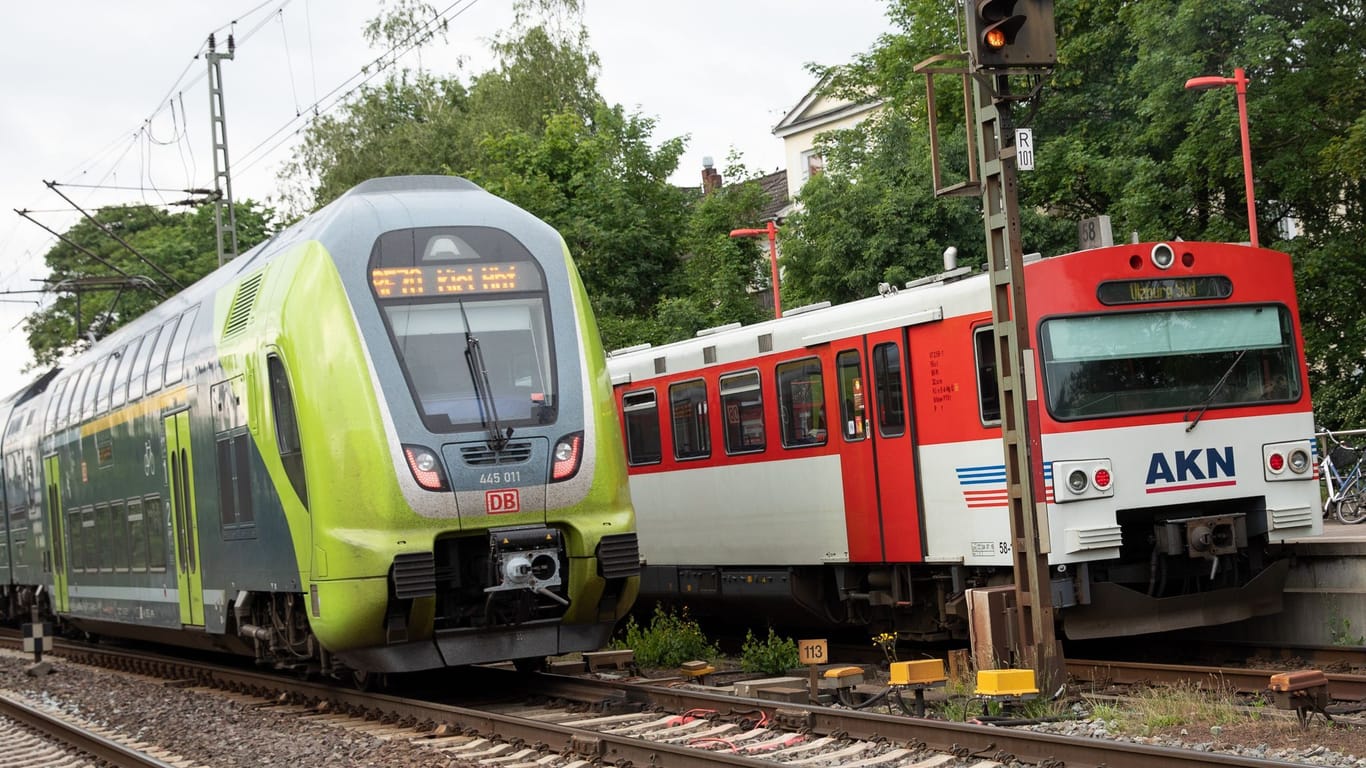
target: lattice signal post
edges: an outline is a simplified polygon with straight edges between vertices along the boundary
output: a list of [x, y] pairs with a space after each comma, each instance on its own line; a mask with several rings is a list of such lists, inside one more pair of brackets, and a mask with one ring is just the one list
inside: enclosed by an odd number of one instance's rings
[[[1031, 396], [1036, 357], [1029, 345], [1017, 185], [1012, 104], [1035, 97], [1043, 78], [1057, 63], [1052, 0], [965, 0], [967, 53], [934, 57], [915, 66], [927, 79], [935, 190], [937, 195], [980, 195], [983, 206], [1002, 419], [1002, 434], [1011, 520], [1018, 628], [1016, 653], [1036, 671], [1040, 688], [1051, 692], [1063, 679], [1063, 660], [1056, 637], [1047, 558], [1051, 546], [1044, 508], [1036, 393]], [[976, 161], [967, 181], [944, 187], [937, 155], [933, 75], [954, 74], [962, 76], [970, 153], [975, 151]], [[1029, 84], [1020, 95], [1012, 94], [1012, 82]]]

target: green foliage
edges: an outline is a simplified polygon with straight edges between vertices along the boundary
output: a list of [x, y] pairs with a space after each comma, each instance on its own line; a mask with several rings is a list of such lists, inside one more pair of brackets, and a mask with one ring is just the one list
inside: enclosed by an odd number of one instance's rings
[[758, 640], [749, 629], [742, 647], [741, 667], [743, 671], [774, 675], [783, 674], [792, 669], [800, 666], [800, 658], [797, 646], [794, 640], [776, 635], [774, 629], [770, 627], [766, 639]]
[[[36, 368], [54, 364], [64, 356], [112, 332], [217, 268], [217, 237], [213, 206], [205, 205], [192, 212], [171, 213], [149, 205], [110, 206], [94, 212], [96, 224], [85, 218], [64, 233], [64, 237], [80, 248], [61, 240], [44, 255], [49, 269], [48, 283], [58, 287], [56, 298], [50, 305], [28, 316], [23, 323]], [[273, 210], [249, 200], [235, 205], [239, 252], [243, 252], [266, 238], [275, 226]], [[145, 279], [145, 287], [85, 289], [76, 294], [76, 280], [93, 277], [120, 277], [119, 273]], [[137, 255], [116, 240], [115, 235], [144, 258]]]
[[1326, 621], [1331, 644], [1337, 646], [1359, 646], [1366, 645], [1366, 636], [1359, 632], [1352, 632], [1352, 621], [1341, 613], [1337, 596], [1328, 596], [1328, 617]]
[[634, 649], [637, 664], [647, 667], [675, 667], [692, 660], [709, 660], [718, 656], [718, 649], [709, 642], [696, 621], [688, 617], [686, 609], [679, 613], [667, 612], [657, 604], [648, 628], [640, 627], [633, 616], [629, 617], [624, 628], [624, 638], [613, 643], [614, 647]]

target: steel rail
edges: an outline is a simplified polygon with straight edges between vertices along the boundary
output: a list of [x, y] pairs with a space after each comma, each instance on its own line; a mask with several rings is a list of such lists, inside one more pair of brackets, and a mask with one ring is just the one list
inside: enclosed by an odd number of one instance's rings
[[827, 708], [815, 705], [773, 702], [623, 681], [601, 681], [605, 684], [626, 691], [628, 697], [673, 711], [710, 708], [724, 716], [749, 714], [762, 711], [787, 725], [800, 718], [814, 735], [840, 735], [867, 740], [886, 739], [899, 744], [916, 745], [962, 757], [989, 758], [1006, 764], [1012, 759], [1034, 764], [1072, 768], [1284, 768], [1295, 763], [1092, 738], [1064, 736], [998, 727]]
[[92, 758], [95, 763], [120, 768], [175, 768], [172, 765], [87, 730], [75, 724], [41, 711], [9, 697], [0, 695], [0, 714]]
[[[1070, 678], [1095, 682], [1128, 685], [1157, 682], [1166, 683], [1219, 681], [1242, 693], [1253, 693], [1266, 690], [1271, 675], [1284, 670], [1259, 670], [1190, 665], [1177, 665], [1114, 661], [1099, 661], [1068, 659], [1066, 666]], [[1366, 701], [1366, 675], [1328, 673], [1328, 698], [1339, 701]]]
[[[781, 725], [817, 734], [872, 741], [882, 739], [905, 746], [919, 746], [956, 756], [1082, 768], [1285, 768], [1296, 763], [1092, 738], [1063, 736], [1001, 727], [924, 719], [748, 698], [639, 680], [594, 680], [549, 674], [526, 676], [499, 669], [480, 669], [473, 690], [553, 696], [611, 706], [652, 706], [675, 712], [705, 709], [724, 717], [751, 719], [761, 712]], [[699, 750], [463, 707], [358, 691], [258, 672], [232, 669], [208, 664], [133, 654], [132, 667], [202, 685], [271, 698], [285, 692], [294, 702], [325, 703], [334, 711], [383, 721], [434, 727], [445, 723], [447, 732], [477, 734], [608, 763], [629, 763], [667, 768], [708, 768], [716, 765], [773, 768], [775, 763], [759, 758]], [[126, 651], [106, 648], [58, 648], [53, 650], [75, 660], [130, 656]]]

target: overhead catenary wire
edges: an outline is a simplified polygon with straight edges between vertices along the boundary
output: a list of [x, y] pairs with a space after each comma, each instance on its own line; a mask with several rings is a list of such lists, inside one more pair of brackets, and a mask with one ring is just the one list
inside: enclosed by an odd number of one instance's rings
[[[242, 155], [236, 168], [240, 171], [251, 168], [288, 140], [288, 136], [281, 137], [299, 120], [306, 122], [326, 113], [343, 102], [386, 68], [384, 62], [391, 57], [395, 60], [415, 48], [437, 24], [451, 21], [466, 13], [477, 4], [480, 0], [455, 0], [431, 19], [413, 30], [409, 35], [366, 64], [356, 73], [316, 100], [300, 114], [288, 121]], [[451, 13], [460, 3], [465, 3], [464, 7]], [[329, 99], [333, 100], [323, 107]]]
[[57, 189], [58, 185], [56, 181], [45, 181], [46, 185], [65, 200], [72, 205], [84, 216], [100, 229], [130, 252], [140, 261], [149, 266], [160, 275], [178, 289], [183, 288], [183, 285], [163, 269], [134, 248], [95, 217], [76, 204], [66, 195]]

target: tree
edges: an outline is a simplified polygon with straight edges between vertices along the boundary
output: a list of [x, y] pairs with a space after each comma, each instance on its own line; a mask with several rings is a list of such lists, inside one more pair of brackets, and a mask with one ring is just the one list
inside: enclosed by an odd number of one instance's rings
[[651, 148], [652, 120], [624, 114], [620, 107], [600, 106], [591, 126], [572, 110], [551, 116], [540, 135], [518, 132], [486, 140], [482, 148], [488, 159], [487, 167], [471, 169], [470, 178], [491, 192], [522, 206], [557, 228], [565, 239], [588, 289], [609, 344], [623, 341], [610, 332], [613, 318], [646, 314], [677, 268], [678, 243], [685, 213], [684, 192], [668, 183], [683, 148], [681, 139], [666, 140], [657, 148]]
[[[50, 305], [26, 317], [24, 326], [36, 368], [55, 364], [64, 356], [108, 334], [154, 307], [166, 297], [202, 278], [217, 267], [217, 238], [212, 206], [203, 206], [193, 212], [172, 213], [146, 204], [103, 208], [94, 213], [94, 217], [172, 278], [168, 280], [86, 218], [63, 233], [66, 239], [97, 255], [129, 276], [144, 278], [148, 287], [74, 292], [80, 278], [121, 276], [80, 249], [60, 240], [45, 256], [50, 272], [45, 283], [58, 294]], [[274, 211], [246, 200], [235, 207], [239, 244], [244, 250], [264, 240], [272, 230]]]

